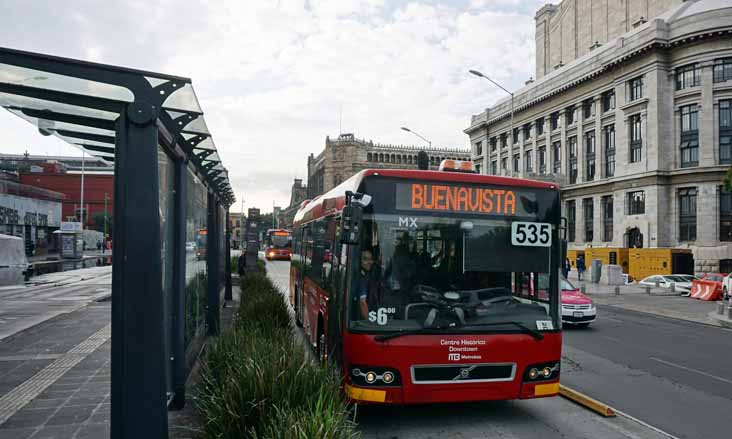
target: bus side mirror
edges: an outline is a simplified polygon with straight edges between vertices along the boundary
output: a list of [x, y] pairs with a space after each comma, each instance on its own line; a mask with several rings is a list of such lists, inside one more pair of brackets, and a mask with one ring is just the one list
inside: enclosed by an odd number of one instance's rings
[[341, 224], [339, 242], [342, 244], [351, 245], [355, 245], [359, 243], [360, 231], [363, 214], [363, 207], [350, 205], [344, 207], [342, 211]]

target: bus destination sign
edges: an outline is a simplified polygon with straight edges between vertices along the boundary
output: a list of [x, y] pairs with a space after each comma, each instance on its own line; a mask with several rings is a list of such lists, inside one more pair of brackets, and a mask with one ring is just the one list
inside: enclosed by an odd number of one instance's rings
[[433, 211], [441, 211], [449, 213], [458, 213], [479, 214], [499, 216], [534, 216], [537, 204], [533, 195], [529, 193], [517, 193], [514, 188], [461, 185], [455, 185], [440, 183], [421, 183], [398, 183], [396, 189], [396, 208], [402, 210]]

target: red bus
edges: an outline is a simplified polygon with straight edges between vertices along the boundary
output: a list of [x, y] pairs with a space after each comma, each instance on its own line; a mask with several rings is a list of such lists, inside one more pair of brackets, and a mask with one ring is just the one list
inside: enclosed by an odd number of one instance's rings
[[354, 402], [396, 404], [521, 399], [558, 395], [562, 339], [559, 290], [561, 252], [560, 201], [556, 184], [454, 171], [363, 170], [330, 191], [302, 206], [294, 218], [290, 298], [297, 320], [321, 360], [340, 368], [347, 396]]
[[269, 260], [277, 259], [280, 260], [289, 260], [290, 258], [292, 247], [292, 235], [290, 231], [285, 229], [268, 229], [265, 238], [265, 257]]

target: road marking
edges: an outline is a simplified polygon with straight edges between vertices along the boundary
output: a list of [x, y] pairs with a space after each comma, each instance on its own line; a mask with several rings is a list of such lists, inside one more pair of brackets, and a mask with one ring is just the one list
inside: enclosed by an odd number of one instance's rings
[[620, 416], [626, 418], [643, 426], [665, 436], [671, 439], [680, 439], [680, 438], [669, 433], [656, 427], [619, 410], [615, 409], [615, 413]]
[[614, 337], [608, 336], [602, 336], [602, 337], [618, 343], [622, 343], [623, 342], [619, 339]]
[[605, 316], [603, 316], [603, 320], [607, 320], [620, 323], [625, 323], [625, 321], [618, 319]]
[[106, 342], [111, 337], [111, 324], [108, 324], [49, 365], [24, 382], [7, 393], [0, 398], [0, 426], [4, 424], [9, 418], [53, 384], [63, 375]]
[[695, 369], [684, 366], [671, 362], [654, 357], [649, 357], [650, 359], [661, 363], [670, 366], [696, 373], [714, 379], [730, 384], [732, 384], [732, 380], [727, 379], [714, 375]]

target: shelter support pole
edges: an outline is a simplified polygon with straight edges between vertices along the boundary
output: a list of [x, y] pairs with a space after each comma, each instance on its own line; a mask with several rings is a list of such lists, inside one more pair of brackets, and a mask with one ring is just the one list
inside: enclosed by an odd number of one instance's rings
[[175, 409], [182, 409], [185, 404], [185, 382], [186, 376], [185, 343], [186, 301], [186, 261], [188, 256], [186, 250], [187, 187], [187, 168], [185, 160], [179, 159], [175, 161], [175, 183], [176, 193], [174, 210], [175, 222], [175, 255], [173, 271], [174, 275], [173, 283], [174, 301], [174, 324], [172, 329], [173, 335], [173, 393], [174, 391], [171, 407]]
[[231, 266], [231, 250], [230, 246], [231, 240], [231, 231], [230, 216], [228, 206], [226, 209], [226, 227], [225, 254], [225, 258], [224, 262], [226, 270], [225, 271], [225, 283], [226, 287], [225, 294], [225, 301], [232, 301], [233, 299], [232, 285], [231, 274], [232, 267]]
[[111, 439], [168, 438], [166, 383], [165, 379], [164, 308], [162, 285], [161, 239], [159, 205], [158, 150], [157, 112], [154, 106], [135, 102], [127, 106], [117, 121], [117, 140], [115, 158], [115, 177], [112, 303], [111, 402]]
[[208, 197], [208, 205], [207, 252], [208, 292], [207, 303], [207, 335], [211, 336], [215, 336], [219, 334], [220, 301], [219, 288], [219, 260], [220, 258], [218, 240], [219, 242], [219, 206], [217, 198], [213, 193], [209, 192]]

